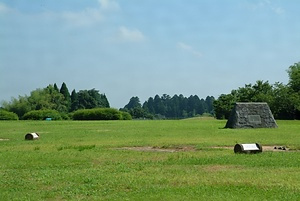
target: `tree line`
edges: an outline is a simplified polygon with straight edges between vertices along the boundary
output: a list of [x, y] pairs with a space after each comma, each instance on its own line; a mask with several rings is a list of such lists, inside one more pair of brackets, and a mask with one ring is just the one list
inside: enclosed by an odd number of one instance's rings
[[300, 62], [298, 62], [288, 68], [287, 72], [289, 77], [289, 81], [286, 85], [282, 83], [276, 82], [275, 84], [271, 84], [267, 81], [258, 80], [255, 84], [247, 84], [243, 87], [233, 90], [228, 94], [223, 94], [219, 96], [217, 100], [214, 101], [214, 107], [215, 115], [217, 119], [228, 119], [229, 116], [235, 102], [267, 102], [273, 114], [276, 119], [300, 119]]
[[17, 114], [20, 119], [27, 113], [31, 111], [44, 110], [54, 110], [60, 113], [65, 114], [71, 113], [78, 110], [82, 109], [103, 108], [109, 108], [110, 106], [109, 102], [105, 94], [101, 94], [98, 90], [94, 89], [86, 90], [81, 90], [77, 93], [75, 89], [70, 94], [66, 84], [62, 83], [60, 90], [55, 82], [55, 84], [51, 84], [46, 87], [41, 89], [37, 89], [31, 92], [29, 96], [19, 96], [18, 98], [14, 98], [9, 102], [3, 102], [2, 109]]
[[[81, 110], [88, 110], [84, 114], [90, 116], [89, 119], [94, 119], [98, 117], [90, 117], [94, 114], [98, 114], [100, 110], [89, 110], [86, 109], [110, 108], [109, 102], [105, 94], [101, 94], [98, 90], [94, 89], [76, 91], [75, 89], [70, 93], [66, 84], [63, 82], [59, 89], [56, 83], [50, 84], [46, 87], [37, 89], [31, 92], [29, 96], [19, 96], [18, 98], [14, 98], [9, 102], [3, 102], [1, 109], [10, 112], [15, 113], [19, 119], [42, 119], [46, 116], [52, 116], [56, 119], [67, 119], [72, 118], [76, 111], [81, 111], [77, 113], [83, 114]], [[165, 94], [161, 96], [157, 95], [153, 98], [151, 97], [146, 101], [142, 105], [138, 97], [132, 97], [127, 105], [123, 108], [119, 109], [121, 117], [120, 119], [142, 118], [151, 119], [176, 119], [192, 117], [205, 114], [213, 115], [213, 105], [214, 97], [208, 95], [205, 100], [200, 98], [196, 95], [188, 97], [184, 97], [183, 94], [171, 96]], [[106, 110], [104, 111], [110, 111], [110, 115], [116, 111]], [[3, 118], [10, 115], [6, 112]], [[131, 116], [130, 118], [126, 113], [127, 111]]]
[[214, 100], [215, 100], [213, 96], [207, 96], [205, 100], [200, 98], [196, 95], [192, 95], [187, 98], [182, 95], [183, 94], [177, 95], [176, 94], [172, 97], [166, 94], [161, 95], [163, 96], [156, 95], [155, 98], [151, 97], [141, 105], [139, 97], [132, 97], [127, 105], [123, 108], [121, 110], [125, 111], [130, 113], [133, 118], [164, 119], [177, 119], [193, 117], [205, 114], [212, 116], [214, 112], [213, 105]]

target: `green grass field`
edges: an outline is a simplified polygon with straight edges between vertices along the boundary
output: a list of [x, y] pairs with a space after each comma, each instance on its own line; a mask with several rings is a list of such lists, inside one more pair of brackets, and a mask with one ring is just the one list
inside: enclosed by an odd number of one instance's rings
[[[145, 121], [11, 121], [0, 121], [0, 200], [95, 200], [224, 200], [300, 200], [300, 145], [300, 121], [277, 121], [279, 128], [275, 129], [223, 129], [226, 122], [217, 120], [196, 118], [187, 120]], [[290, 151], [281, 152], [265, 151], [259, 154], [234, 154], [233, 148], [236, 143], [256, 143], [265, 145], [290, 147]], [[24, 137], [27, 132], [36, 132], [40, 134], [40, 139], [33, 141], [25, 141]], [[233, 147], [228, 149], [224, 146]]]

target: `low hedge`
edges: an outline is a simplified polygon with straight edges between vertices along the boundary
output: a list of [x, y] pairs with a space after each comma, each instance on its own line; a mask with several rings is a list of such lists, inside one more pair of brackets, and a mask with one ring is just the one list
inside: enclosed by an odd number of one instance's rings
[[132, 117], [130, 113], [122, 111], [120, 111], [120, 112], [122, 116], [122, 120], [132, 120]]
[[51, 118], [51, 120], [62, 120], [62, 116], [61, 115], [58, 111], [54, 110], [32, 110], [32, 111], [25, 113], [22, 118], [24, 120], [45, 120], [47, 118]]
[[78, 110], [73, 113], [73, 119], [76, 120], [129, 120], [131, 119], [131, 115], [128, 113], [121, 112], [116, 109], [112, 108], [96, 108], [94, 109], [86, 109]]
[[17, 120], [19, 119], [17, 114], [15, 114], [15, 113], [3, 110], [0, 110], [0, 120]]

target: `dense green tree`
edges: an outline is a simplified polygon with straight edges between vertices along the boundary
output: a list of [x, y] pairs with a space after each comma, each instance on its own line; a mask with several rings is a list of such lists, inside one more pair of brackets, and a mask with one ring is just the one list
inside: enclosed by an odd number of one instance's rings
[[96, 108], [97, 106], [97, 100], [89, 94], [88, 90], [80, 90], [77, 95], [78, 95], [78, 109], [89, 109]]
[[71, 112], [74, 111], [78, 110], [79, 104], [78, 95], [75, 90], [76, 89], [74, 89], [71, 94], [71, 106], [70, 110]]
[[296, 119], [300, 119], [300, 62], [299, 62], [289, 67], [288, 72], [289, 77], [289, 81], [288, 85], [290, 88], [291, 89], [290, 96], [291, 101], [294, 108], [294, 115]]
[[31, 110], [31, 106], [28, 100], [28, 97], [26, 96], [19, 96], [19, 98], [11, 98], [13, 99], [9, 102], [4, 102], [3, 105], [3, 109], [7, 110], [8, 111], [13, 112], [17, 114], [20, 119], [23, 115]]
[[187, 106], [186, 111], [188, 112], [188, 116], [192, 116], [190, 117], [196, 116], [196, 114], [197, 114], [200, 109], [201, 111], [200, 104], [201, 106], [201, 101], [198, 96], [193, 96], [191, 95], [187, 100]]
[[97, 107], [105, 108], [109, 108], [110, 106], [105, 94], [100, 94], [98, 90], [92, 89], [90, 90], [88, 90], [88, 94], [94, 99], [96, 100]]
[[145, 118], [147, 117], [147, 113], [143, 108], [140, 102], [140, 99], [136, 96], [137, 97], [132, 97], [127, 105], [122, 109], [121, 110], [126, 112], [130, 113], [130, 114], [134, 119]]
[[[214, 114], [214, 108], [213, 104], [215, 100], [216, 99], [212, 96], [207, 96], [205, 100], [205, 104], [204, 102], [203, 105], [206, 106], [206, 110], [203, 112], [207, 113]], [[199, 110], [200, 115], [201, 114], [202, 110], [201, 112]]]
[[265, 102], [272, 103], [273, 101], [273, 86], [269, 84], [269, 82], [268, 81], [264, 82], [264, 81], [259, 80], [253, 85], [252, 89], [253, 87], [254, 94], [251, 100], [251, 101], [256, 102]]
[[68, 111], [70, 110], [71, 106], [71, 97], [68, 89], [66, 84], [63, 82], [59, 92], [64, 96], [64, 104]]
[[217, 119], [228, 119], [229, 116], [233, 107], [235, 102], [237, 102], [237, 99], [235, 95], [235, 94], [234, 90], [231, 94], [224, 94], [220, 95], [218, 99], [214, 101], [213, 106], [214, 104], [214, 108], [215, 114]]
[[54, 83], [54, 88], [58, 93], [59, 91], [58, 87], [56, 83]]
[[141, 118], [145, 118], [147, 116], [145, 112], [142, 107], [134, 107], [136, 108], [132, 108], [129, 112], [133, 118], [137, 119]]
[[154, 109], [156, 114], [160, 114], [160, 115], [164, 116], [166, 112], [166, 108], [163, 101], [159, 95], [156, 95], [154, 98]]
[[142, 107], [140, 101], [140, 99], [136, 96], [137, 97], [132, 97], [127, 105], [126, 104], [124, 108], [125, 108], [129, 110], [135, 108], [140, 108]]
[[179, 106], [180, 102], [179, 97], [176, 93], [171, 99], [170, 102], [170, 108], [171, 108], [169, 112], [168, 116], [175, 118], [180, 118], [182, 113], [180, 110], [180, 104]]
[[300, 91], [300, 62], [299, 62], [289, 67], [289, 69], [287, 70], [289, 77], [289, 82], [288, 84], [291, 89], [295, 92], [299, 93]]
[[252, 88], [252, 84], [245, 84], [245, 86], [243, 87], [238, 88], [238, 90], [236, 90], [238, 99], [236, 99], [240, 102], [251, 102], [251, 100], [254, 95], [254, 89]]
[[105, 94], [102, 94], [100, 95], [101, 99], [100, 104], [101, 106], [106, 108], [110, 108], [110, 105], [108, 100]]
[[65, 100], [63, 95], [55, 90], [53, 85], [48, 85], [46, 88], [42, 89], [37, 89], [31, 92], [30, 96], [28, 97], [28, 101], [31, 107], [31, 110], [39, 110], [43, 109], [56, 110], [60, 112], [68, 112], [68, 110], [66, 106], [65, 105]]
[[78, 109], [84, 109], [101, 108], [109, 108], [110, 106], [105, 94], [100, 94], [98, 90], [92, 89], [90, 90], [81, 90], [77, 93], [78, 99]]
[[145, 111], [145, 112], [153, 114], [155, 114], [154, 103], [154, 99], [151, 97], [148, 99], [149, 100], [144, 102], [142, 107]]
[[180, 115], [181, 118], [186, 118], [189, 116], [187, 115], [188, 101], [186, 97], [185, 97], [181, 94], [177, 97], [179, 97], [179, 101]]
[[272, 111], [275, 118], [282, 119], [295, 119], [295, 108], [292, 97], [293, 96], [293, 92], [292, 91], [288, 86], [281, 83], [275, 83], [274, 88], [274, 94], [273, 98], [274, 100], [272, 104], [270, 104], [270, 107]]

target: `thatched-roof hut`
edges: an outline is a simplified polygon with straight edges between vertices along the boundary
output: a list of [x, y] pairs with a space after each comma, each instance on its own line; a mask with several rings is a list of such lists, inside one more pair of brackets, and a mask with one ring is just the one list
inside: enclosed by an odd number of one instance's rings
[[230, 116], [226, 124], [225, 128], [274, 128], [278, 127], [271, 111], [267, 103], [259, 102], [261, 103], [255, 102], [249, 102], [245, 103], [237, 102], [231, 112]]

